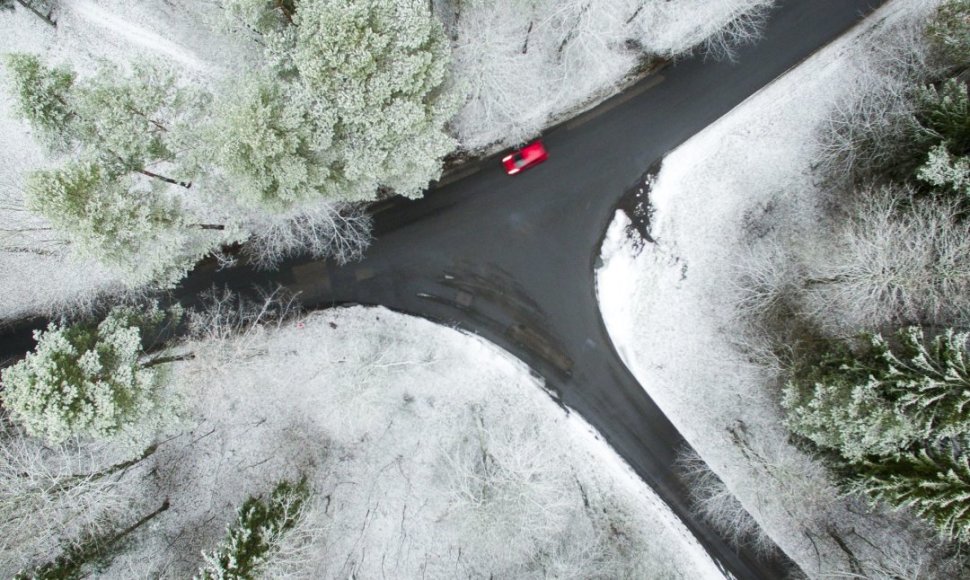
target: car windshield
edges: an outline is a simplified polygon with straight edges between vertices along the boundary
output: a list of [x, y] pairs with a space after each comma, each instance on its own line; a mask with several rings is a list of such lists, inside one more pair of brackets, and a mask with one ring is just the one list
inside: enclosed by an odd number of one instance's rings
[[514, 163], [515, 167], [521, 168], [522, 167], [526, 165], [526, 159], [520, 155], [515, 159]]

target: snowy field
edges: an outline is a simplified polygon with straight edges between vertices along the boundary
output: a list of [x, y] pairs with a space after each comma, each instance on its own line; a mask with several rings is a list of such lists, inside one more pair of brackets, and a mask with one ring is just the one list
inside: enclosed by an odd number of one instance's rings
[[561, 410], [521, 362], [477, 337], [379, 308], [354, 308], [325, 311], [273, 328], [258, 328], [238, 337], [188, 344], [196, 359], [176, 366], [172, 376], [188, 405], [182, 433], [164, 443], [137, 476], [147, 511], [167, 497], [171, 506], [141, 532], [103, 575], [109, 578], [189, 578], [201, 563], [200, 551], [219, 543], [236, 507], [248, 496], [267, 492], [279, 479], [307, 476], [316, 494], [310, 548], [286, 569], [303, 578], [462, 578], [722, 578], [716, 566], [677, 518], [583, 420]]
[[[643, 387], [773, 539], [810, 577], [849, 574], [853, 566], [831, 532], [840, 534], [874, 577], [884, 577], [891, 569], [921, 561], [929, 549], [891, 513], [871, 512], [860, 502], [840, 496], [819, 464], [790, 444], [782, 418], [775, 372], [756, 356], [763, 347], [743, 332], [745, 314], [738, 306], [744, 293], [735, 282], [753, 255], [777, 248], [798, 247], [808, 252], [825, 248], [821, 194], [813, 168], [813, 135], [828, 110], [862, 65], [862, 44], [890, 22], [926, 8], [923, 0], [894, 0], [859, 27], [759, 93], [667, 156], [657, 177], [642, 187], [651, 207], [650, 234], [657, 243], [644, 243], [629, 226], [629, 218], [620, 211], [609, 229], [601, 253], [604, 265], [597, 273], [597, 289], [602, 314], [615, 346]], [[909, 568], [903, 577], [922, 577], [917, 569]]]

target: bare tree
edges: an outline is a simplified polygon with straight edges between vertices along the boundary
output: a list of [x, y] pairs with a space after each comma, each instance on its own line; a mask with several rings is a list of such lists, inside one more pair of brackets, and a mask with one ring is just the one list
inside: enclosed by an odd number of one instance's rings
[[449, 519], [458, 526], [463, 537], [476, 539], [476, 552], [482, 558], [478, 565], [488, 569], [499, 563], [513, 565], [526, 561], [539, 551], [539, 546], [560, 533], [568, 523], [573, 504], [562, 492], [569, 487], [569, 474], [555, 456], [549, 454], [532, 430], [538, 429], [538, 421], [513, 421], [501, 426], [488, 425], [481, 409], [472, 407], [467, 436], [456, 443], [446, 458], [450, 479], [451, 501]]
[[271, 269], [290, 256], [306, 254], [319, 259], [332, 258], [340, 265], [359, 260], [372, 241], [371, 229], [373, 220], [361, 204], [335, 204], [328, 202], [319, 202], [282, 214], [272, 215], [249, 227], [253, 234], [243, 249], [250, 261], [260, 268]]
[[0, 574], [11, 578], [20, 568], [34, 563], [53, 559], [66, 547], [82, 540], [85, 536], [106, 534], [114, 531], [113, 523], [131, 513], [140, 494], [138, 473], [155, 448], [150, 448], [139, 457], [105, 466], [106, 448], [100, 445], [84, 445], [75, 441], [49, 447], [27, 436], [3, 418], [0, 439]]
[[912, 203], [904, 212], [900, 207], [912, 200], [913, 192], [906, 187], [867, 188], [849, 220], [838, 226], [827, 251], [813, 253], [805, 264], [806, 273], [805, 306], [809, 314], [833, 328], [874, 328], [888, 322], [920, 322], [933, 323], [965, 316], [970, 310], [970, 225], [958, 219], [960, 209], [951, 203], [922, 200]]

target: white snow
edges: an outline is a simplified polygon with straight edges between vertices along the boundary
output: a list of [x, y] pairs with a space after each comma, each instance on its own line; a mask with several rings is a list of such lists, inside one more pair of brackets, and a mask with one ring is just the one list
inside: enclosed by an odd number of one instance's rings
[[86, 21], [86, 26], [102, 27], [113, 33], [162, 57], [168, 57], [191, 69], [204, 70], [206, 66], [201, 59], [190, 51], [152, 31], [99, 6], [90, 0], [72, 0], [69, 7]]
[[[741, 343], [737, 309], [738, 289], [732, 284], [747, 255], [771, 245], [810, 244], [819, 237], [818, 191], [811, 165], [813, 132], [854, 71], [852, 63], [861, 59], [861, 40], [878, 30], [886, 19], [901, 18], [922, 1], [894, 0], [860, 26], [766, 88], [667, 156], [648, 196], [653, 210], [649, 231], [656, 244], [627, 235], [628, 217], [619, 211], [601, 247], [604, 265], [597, 271], [597, 289], [602, 315], [616, 349], [647, 392], [778, 544], [810, 576], [848, 572], [842, 552], [825, 534], [824, 525], [835, 525], [872, 538], [887, 554], [921, 548], [902, 530], [887, 530], [885, 521], [846, 510], [847, 502], [834, 491], [822, 467], [787, 442], [772, 370], [750, 360]], [[864, 546], [857, 555], [869, 557]]]
[[[277, 480], [306, 473], [324, 505], [318, 524], [326, 530], [324, 544], [315, 547], [305, 578], [390, 577], [530, 577], [721, 578], [717, 567], [673, 513], [579, 416], [565, 413], [543, 390], [524, 364], [480, 338], [380, 308], [355, 307], [321, 312], [274, 330], [263, 329], [229, 341], [189, 344], [199, 357], [176, 367], [173, 376], [190, 410], [189, 431], [162, 445], [156, 459], [158, 476], [149, 490], [151, 507], [167, 496], [172, 504], [134, 544], [133, 550], [116, 558], [106, 577], [188, 577], [199, 563], [199, 551], [215, 545], [244, 497], [268, 491]], [[484, 449], [523, 480], [512, 479], [475, 511], [461, 493], [484, 485], [481, 472], [469, 471]], [[540, 550], [545, 552], [545, 573], [533, 559]]]

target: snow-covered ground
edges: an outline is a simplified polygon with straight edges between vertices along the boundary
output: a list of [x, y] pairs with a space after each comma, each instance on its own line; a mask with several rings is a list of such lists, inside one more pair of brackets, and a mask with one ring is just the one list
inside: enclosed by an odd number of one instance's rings
[[268, 492], [279, 479], [307, 475], [320, 501], [315, 524], [324, 534], [300, 565], [302, 578], [452, 578], [456, 577], [659, 578], [719, 578], [723, 575], [680, 521], [581, 418], [558, 407], [525, 365], [480, 338], [380, 308], [356, 307], [326, 311], [228, 339], [189, 344], [197, 358], [175, 366], [172, 377], [186, 403], [189, 417], [181, 434], [163, 443], [152, 459], [155, 475], [145, 479], [146, 506], [156, 506], [167, 496], [171, 505], [116, 558], [103, 577], [190, 577], [201, 561], [200, 550], [213, 548], [221, 539], [235, 509], [248, 495]]
[[655, 179], [642, 187], [651, 205], [650, 233], [656, 244], [639, 240], [626, 215], [619, 211], [600, 250], [604, 265], [597, 271], [597, 289], [602, 314], [616, 348], [643, 387], [773, 539], [805, 571], [813, 576], [853, 571], [834, 535], [839, 535], [870, 569], [920, 561], [927, 548], [892, 517], [883, 513], [870, 514], [857, 502], [840, 496], [819, 464], [790, 444], [782, 420], [776, 376], [769, 363], [751, 358], [760, 351], [746, 332], [738, 306], [742, 293], [736, 282], [751, 256], [775, 247], [824, 248], [820, 190], [813, 169], [813, 134], [862, 61], [863, 40], [880, 32], [885, 23], [927, 6], [923, 0], [894, 0], [841, 40], [827, 47], [668, 155]]

